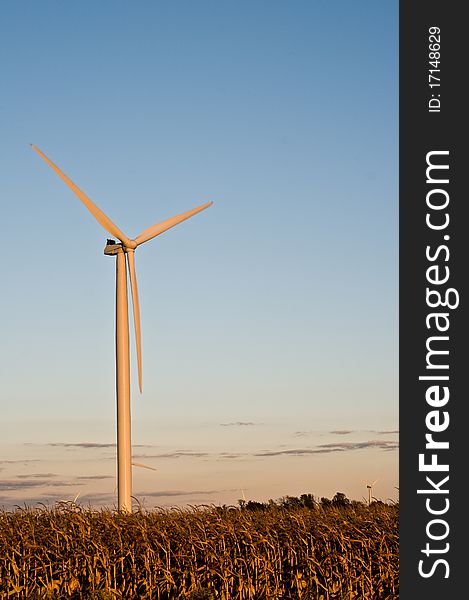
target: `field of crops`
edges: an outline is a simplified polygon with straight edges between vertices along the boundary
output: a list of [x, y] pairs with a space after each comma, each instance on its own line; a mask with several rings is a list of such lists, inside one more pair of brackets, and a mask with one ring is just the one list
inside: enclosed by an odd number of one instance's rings
[[289, 508], [273, 506], [259, 510], [250, 510], [231, 507], [201, 507], [184, 510], [156, 510], [125, 515], [109, 511], [97, 511], [65, 504], [54, 509], [31, 509], [0, 513], [0, 598], [150, 599], [228, 600], [369, 599], [389, 600], [398, 598], [398, 506], [378, 503], [368, 506], [358, 503], [348, 507], [323, 506]]

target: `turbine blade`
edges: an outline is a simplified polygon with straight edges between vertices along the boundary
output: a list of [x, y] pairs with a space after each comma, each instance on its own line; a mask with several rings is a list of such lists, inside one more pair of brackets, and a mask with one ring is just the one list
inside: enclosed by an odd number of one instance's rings
[[142, 463], [132, 462], [132, 465], [137, 467], [144, 468], [155, 471], [157, 470], [156, 468], [146, 465]]
[[99, 223], [112, 235], [116, 237], [125, 245], [131, 244], [129, 239], [77, 186], [40, 150], [31, 143], [32, 147], [56, 173], [78, 197]]
[[207, 203], [187, 211], [179, 215], [165, 220], [159, 223], [155, 224], [141, 232], [135, 239], [137, 246], [153, 238], [189, 218], [207, 208], [213, 204], [213, 202], [209, 202]]
[[127, 251], [127, 256], [129, 267], [132, 300], [135, 335], [137, 356], [139, 391], [142, 393], [142, 368], [141, 345], [140, 313], [138, 291], [135, 268], [134, 253], [133, 251]]

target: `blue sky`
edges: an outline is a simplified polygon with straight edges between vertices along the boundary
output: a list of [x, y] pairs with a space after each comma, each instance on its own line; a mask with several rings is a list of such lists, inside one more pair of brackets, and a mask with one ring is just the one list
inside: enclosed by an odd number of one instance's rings
[[378, 480], [376, 496], [396, 499], [397, 474], [398, 378], [398, 163], [398, 2], [359, 1], [151, 2], [43, 2], [3, 3], [0, 45], [4, 58], [0, 106], [2, 175], [1, 182], [5, 290], [1, 297], [1, 366], [0, 505], [76, 496], [101, 504], [113, 504], [115, 479], [114, 320], [114, 263], [101, 252], [108, 236], [65, 185], [29, 147], [33, 142], [64, 170], [130, 238], [153, 223], [213, 199], [214, 206], [138, 249], [136, 257], [142, 316], [144, 395], [138, 396], [132, 347], [132, 401], [134, 454], [158, 471], [135, 470], [133, 492], [150, 506], [199, 502], [233, 503], [244, 493], [259, 500], [306, 492], [331, 497], [337, 490], [357, 499], [367, 496], [363, 479]]

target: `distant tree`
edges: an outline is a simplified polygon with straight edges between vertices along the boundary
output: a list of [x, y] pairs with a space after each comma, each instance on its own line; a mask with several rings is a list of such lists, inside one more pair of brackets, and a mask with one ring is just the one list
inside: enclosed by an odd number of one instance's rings
[[244, 509], [245, 507], [245, 510], [254, 511], [266, 510], [268, 507], [267, 505], [261, 502], [259, 502], [250, 500], [245, 503]]
[[290, 509], [297, 509], [301, 507], [301, 502], [299, 498], [292, 496], [285, 496], [280, 499], [280, 504], [283, 508]]
[[333, 498], [332, 500], [332, 504], [337, 507], [343, 507], [348, 506], [350, 505], [350, 501], [346, 496], [346, 495], [340, 492], [337, 492]]
[[301, 494], [300, 499], [302, 506], [312, 509], [316, 507], [316, 501], [314, 500], [314, 496], [311, 494]]
[[277, 505], [287, 509], [310, 508], [310, 509], [315, 508], [316, 502], [313, 495], [304, 493], [298, 497], [290, 496], [285, 496], [281, 498], [277, 501]]
[[329, 498], [325, 497], [321, 497], [320, 503], [322, 507], [329, 507], [332, 505], [332, 501]]

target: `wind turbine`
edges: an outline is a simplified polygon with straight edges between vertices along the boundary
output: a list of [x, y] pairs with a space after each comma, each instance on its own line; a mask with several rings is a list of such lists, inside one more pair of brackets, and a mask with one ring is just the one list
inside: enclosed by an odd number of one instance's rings
[[153, 225], [143, 231], [135, 239], [130, 239], [39, 149], [32, 144], [30, 145], [69, 187], [107, 232], [118, 239], [120, 243], [108, 238], [104, 251], [106, 256], [116, 256], [116, 389], [117, 411], [117, 461], [118, 483], [118, 511], [131, 512], [132, 479], [131, 438], [130, 380], [129, 336], [128, 313], [127, 264], [129, 269], [133, 311], [137, 359], [139, 389], [142, 393], [142, 374], [140, 313], [134, 257], [135, 250], [139, 246], [212, 205], [212, 201]]
[[371, 503], [372, 493], [372, 489], [375, 484], [380, 480], [378, 479], [370, 483], [364, 480], [363, 481], [365, 484], [368, 490], [368, 505], [372, 504]]

